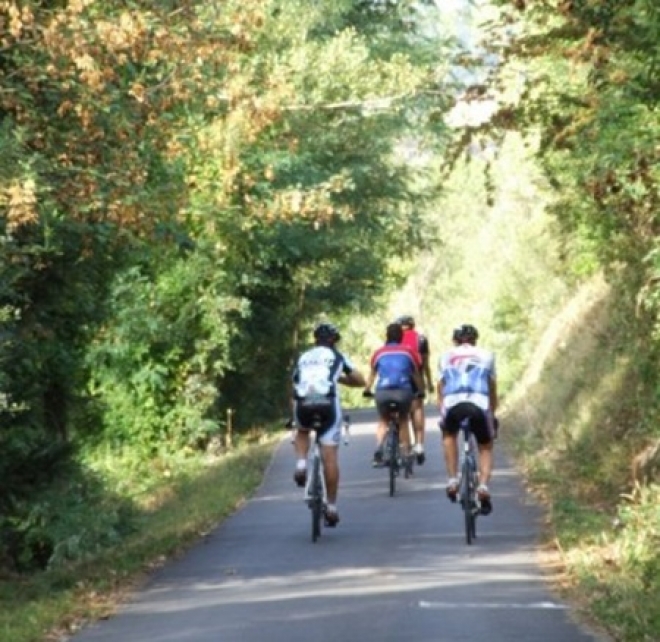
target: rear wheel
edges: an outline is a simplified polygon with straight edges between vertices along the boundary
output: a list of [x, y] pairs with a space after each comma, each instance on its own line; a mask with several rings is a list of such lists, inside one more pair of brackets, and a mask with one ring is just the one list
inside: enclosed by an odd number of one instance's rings
[[390, 497], [394, 496], [396, 489], [396, 478], [398, 474], [398, 469], [399, 465], [398, 460], [399, 455], [398, 432], [398, 426], [394, 423], [390, 424], [388, 439], [389, 461], [389, 493]]
[[464, 515], [466, 542], [470, 546], [476, 536], [476, 524], [474, 508], [475, 506], [475, 488], [473, 482], [473, 472], [467, 460], [465, 460], [461, 473], [461, 479], [459, 491], [460, 502]]
[[312, 526], [312, 541], [316, 542], [320, 536], [321, 532], [321, 522], [323, 510], [323, 505], [322, 485], [320, 477], [320, 460], [315, 457], [313, 464], [311, 487], [311, 504]]

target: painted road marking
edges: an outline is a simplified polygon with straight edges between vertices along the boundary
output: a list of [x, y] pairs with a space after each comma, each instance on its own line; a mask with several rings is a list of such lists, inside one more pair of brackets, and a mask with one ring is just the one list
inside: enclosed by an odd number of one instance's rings
[[458, 603], [419, 601], [419, 607], [429, 609], [454, 609], [458, 608], [479, 609], [555, 609], [564, 610], [568, 608], [567, 606], [552, 602], [513, 603], [468, 603], [462, 602]]

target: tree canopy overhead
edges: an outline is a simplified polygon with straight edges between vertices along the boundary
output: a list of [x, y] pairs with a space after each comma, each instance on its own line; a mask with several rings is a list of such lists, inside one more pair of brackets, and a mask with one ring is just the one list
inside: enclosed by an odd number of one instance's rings
[[[22, 501], [61, 474], [59, 466], [77, 447], [94, 442], [137, 447], [145, 457], [170, 449], [203, 448], [222, 427], [227, 408], [235, 408], [237, 428], [246, 428], [286, 411], [286, 367], [314, 319], [330, 313], [337, 318], [370, 307], [398, 272], [389, 266], [413, 242], [422, 241], [420, 220], [437, 187], [425, 182], [422, 164], [412, 170], [400, 150], [443, 152], [453, 136], [442, 122], [454, 89], [443, 80], [451, 63], [452, 37], [443, 35], [435, 3], [271, 0], [109, 3], [92, 0], [51, 1], [0, 2], [0, 118], [0, 243], [0, 308], [3, 342], [0, 348], [2, 412], [0, 475], [6, 481], [0, 497], [1, 512], [21, 523], [30, 507]], [[24, 472], [38, 461], [39, 479]]]

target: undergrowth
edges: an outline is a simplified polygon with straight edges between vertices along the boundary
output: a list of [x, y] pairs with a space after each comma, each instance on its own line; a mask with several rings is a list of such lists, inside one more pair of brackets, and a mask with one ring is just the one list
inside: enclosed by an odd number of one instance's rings
[[270, 459], [276, 436], [237, 445], [234, 449], [219, 455], [161, 456], [148, 463], [133, 454], [89, 453], [83, 458], [89, 479], [101, 480], [106, 491], [105, 497], [76, 487], [77, 479], [52, 489], [41, 498], [34, 516], [42, 528], [32, 527], [36, 536], [49, 543], [45, 571], [5, 571], [0, 577], [0, 639], [15, 642], [40, 642], [74, 632], [85, 622], [109, 615], [118, 601], [148, 572], [199, 539], [224, 518], [236, 510], [259, 484]]
[[657, 642], [660, 638], [660, 485], [635, 486], [630, 472], [633, 457], [656, 435], [653, 387], [645, 377], [645, 355], [636, 353], [618, 324], [615, 295], [601, 284], [580, 306], [561, 318], [545, 341], [543, 364], [535, 363], [535, 377], [527, 377], [508, 402], [507, 422], [514, 437], [512, 446], [534, 490], [546, 505], [549, 517], [548, 543], [554, 544], [563, 568], [561, 587], [589, 620], [602, 627], [618, 642]]

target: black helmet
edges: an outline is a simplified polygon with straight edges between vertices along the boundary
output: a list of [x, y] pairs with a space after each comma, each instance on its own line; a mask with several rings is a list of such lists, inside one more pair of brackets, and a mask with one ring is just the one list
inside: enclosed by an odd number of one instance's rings
[[397, 323], [404, 326], [414, 327], [415, 326], [415, 322], [413, 317], [409, 315], [402, 315], [404, 316], [400, 316], [397, 320]]
[[327, 341], [335, 342], [339, 341], [341, 337], [337, 327], [331, 323], [319, 323], [314, 330], [314, 337], [316, 341], [323, 342], [329, 342]]
[[479, 333], [475, 327], [469, 324], [464, 324], [458, 328], [457, 328], [455, 332], [457, 331], [456, 338], [460, 341], [465, 341], [473, 343], [477, 341], [479, 337]]

